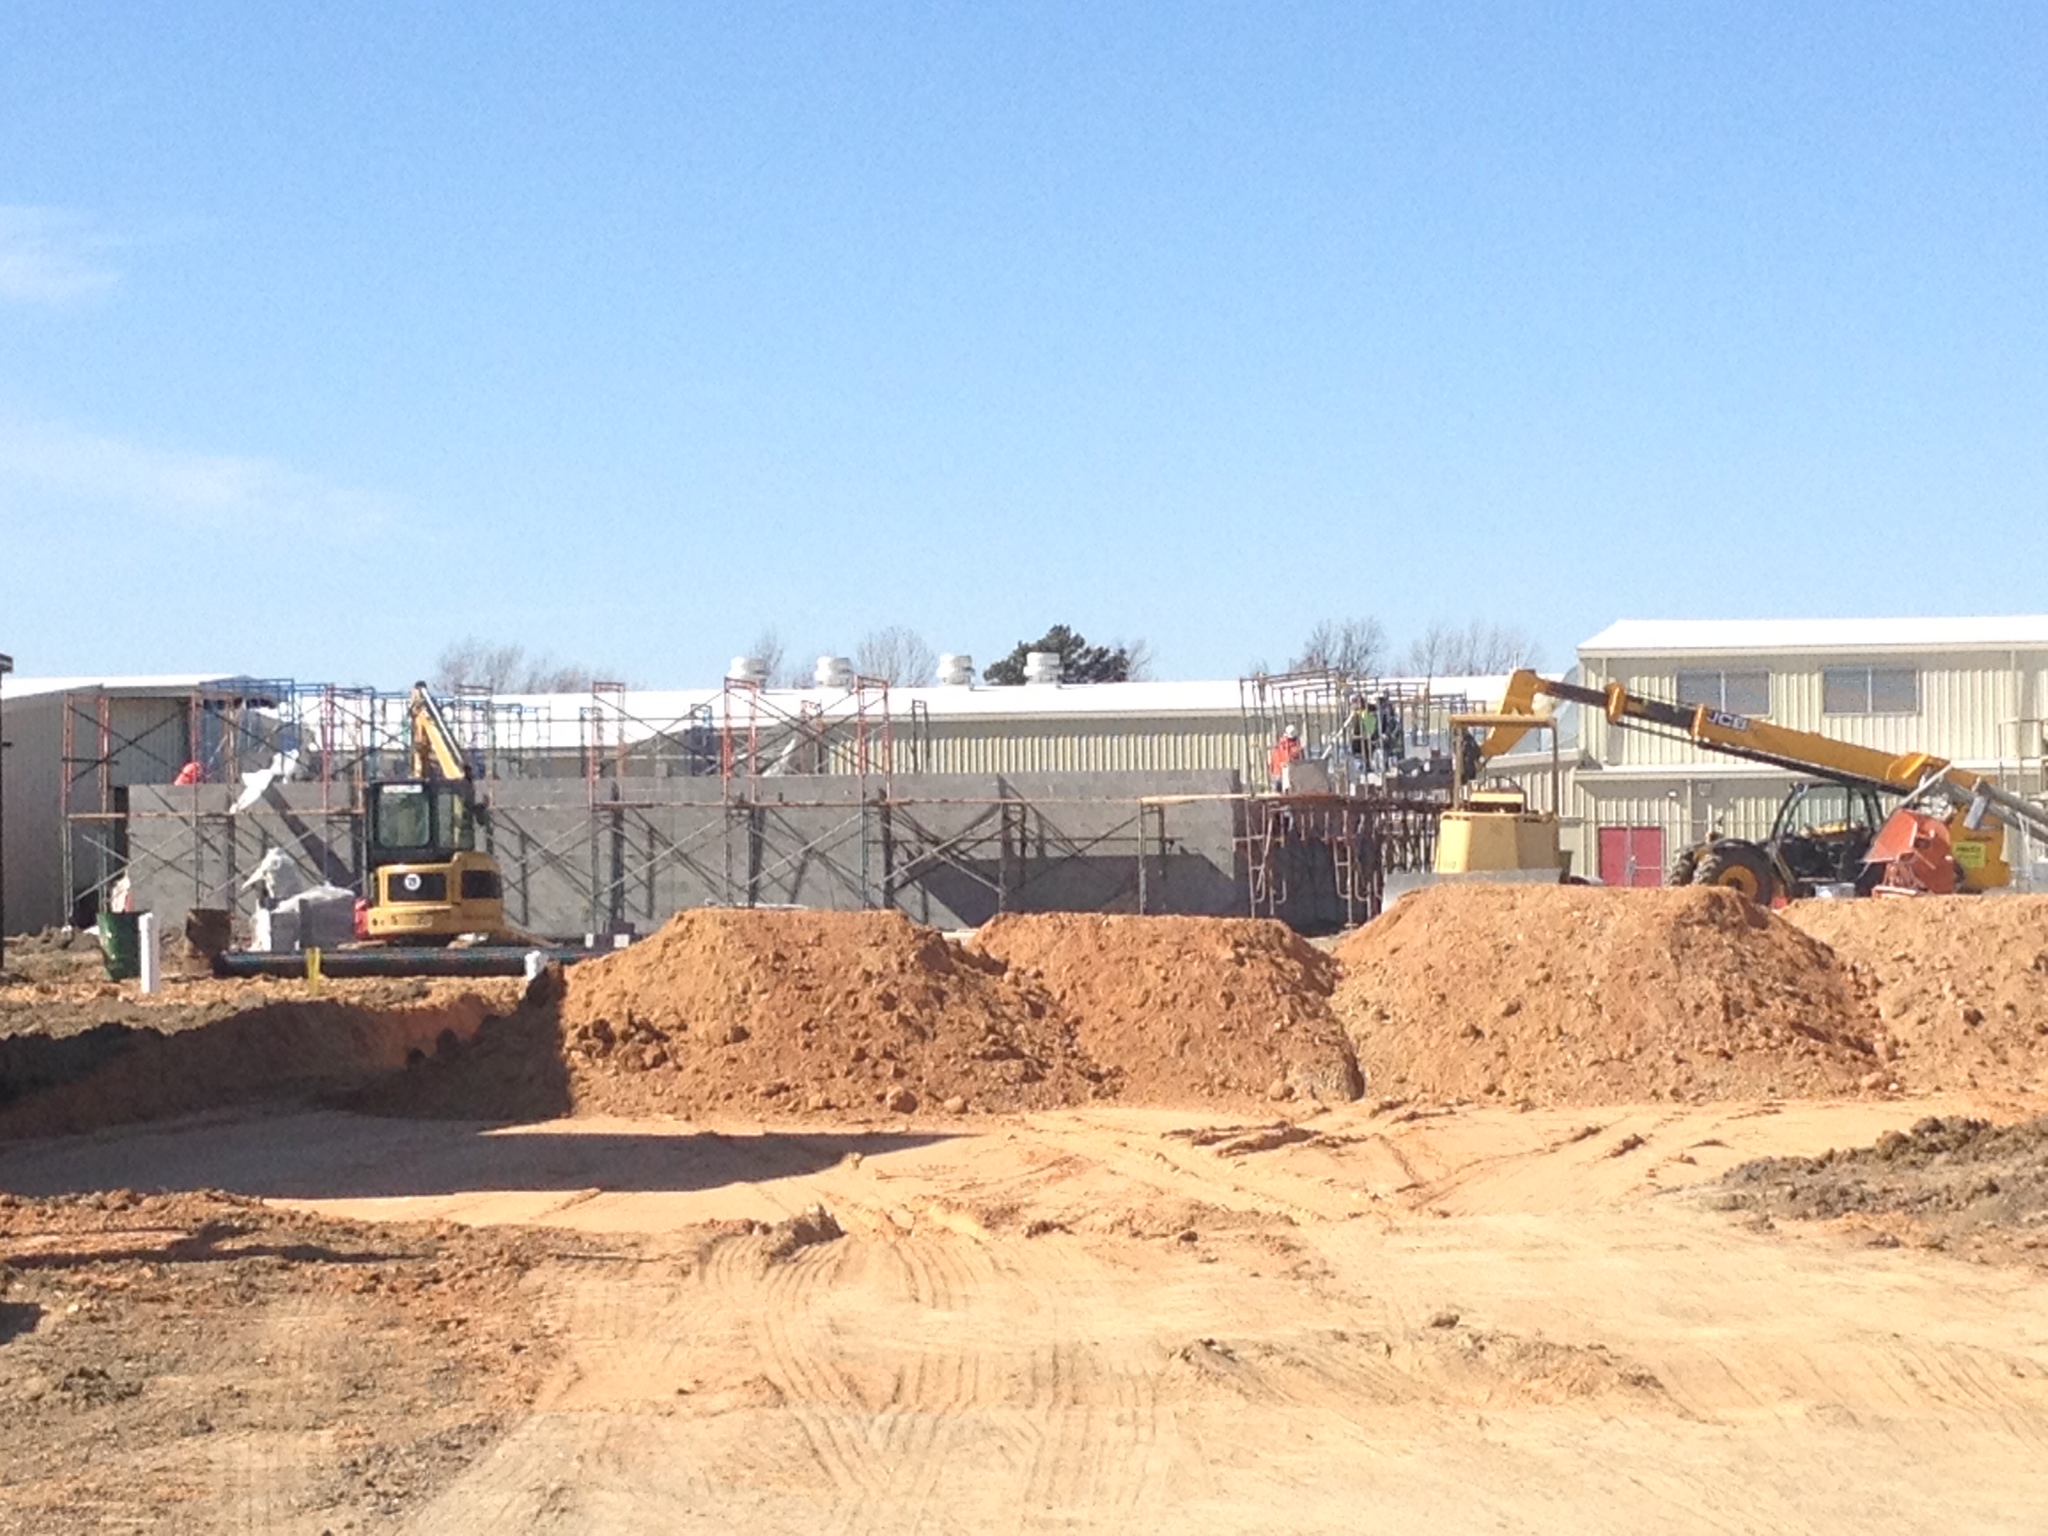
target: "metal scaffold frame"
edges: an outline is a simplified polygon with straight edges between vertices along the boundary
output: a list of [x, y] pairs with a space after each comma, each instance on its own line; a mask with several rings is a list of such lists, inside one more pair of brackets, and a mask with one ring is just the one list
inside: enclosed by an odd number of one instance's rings
[[[1377, 911], [1386, 871], [1427, 866], [1438, 804], [1383, 795], [1274, 796], [1258, 793], [1084, 797], [1019, 791], [998, 775], [995, 794], [899, 793], [897, 727], [885, 682], [856, 677], [838, 694], [780, 694], [738, 678], [678, 714], [648, 709], [620, 683], [599, 681], [580, 702], [517, 702], [466, 689], [444, 703], [478, 779], [487, 843], [505, 865], [508, 914], [582, 910], [588, 932], [612, 932], [662, 916], [666, 891], [741, 907], [784, 900], [929, 912], [1033, 910], [1075, 899], [1107, 911], [1238, 910], [1320, 926], [1362, 921]], [[282, 680], [192, 691], [184, 706], [187, 728], [156, 744], [158, 760], [115, 770], [129, 748], [107, 694], [66, 698], [66, 816], [94, 864], [82, 893], [67, 856], [67, 889], [98, 899], [130, 860], [130, 818], [158, 825], [132, 869], [155, 878], [158, 897], [186, 881], [194, 905], [232, 905], [239, 872], [261, 853], [250, 836], [282, 839], [319, 878], [360, 888], [360, 820], [368, 782], [406, 773], [410, 741], [406, 694]], [[1269, 721], [1313, 703], [1335, 729], [1353, 683], [1329, 673], [1248, 680], [1243, 696], [1248, 758], [1258, 760]], [[1420, 726], [1459, 702], [1408, 684], [1402, 698]], [[571, 781], [581, 776], [585, 794], [559, 803], [539, 784], [514, 794], [516, 781]], [[163, 790], [131, 812], [122, 780]], [[260, 799], [221, 793], [266, 769]], [[911, 712], [908, 745], [914, 763], [925, 723]], [[1237, 882], [1237, 901], [1215, 895], [1215, 879]], [[190, 794], [170, 786], [188, 761]]]
[[1265, 782], [1267, 751], [1289, 725], [1299, 728], [1305, 750], [1313, 754], [1323, 747], [1339, 751], [1353, 693], [1375, 703], [1383, 699], [1396, 711], [1406, 751], [1415, 756], [1447, 756], [1452, 749], [1450, 716], [1471, 711], [1472, 701], [1462, 692], [1440, 690], [1431, 679], [1387, 679], [1350, 676], [1335, 669], [1311, 668], [1280, 674], [1257, 673], [1239, 680], [1240, 705], [1245, 727], [1247, 783]]
[[[297, 818], [343, 824], [349, 859], [325, 858], [320, 876], [347, 885], [357, 881], [355, 834], [368, 781], [407, 773], [410, 753], [409, 695], [328, 683], [302, 684], [290, 679], [238, 679], [175, 693], [128, 694], [105, 688], [69, 691], [61, 701], [59, 801], [62, 882], [74, 920], [97, 908], [130, 864], [129, 827], [134, 819], [175, 820], [185, 828], [184, 838], [157, 847], [145, 857], [158, 866], [196, 865], [203, 848], [219, 852], [232, 870], [235, 808], [209, 808], [208, 786], [256, 792], [270, 782], [319, 786], [318, 805], [294, 807]], [[513, 775], [535, 743], [529, 707], [487, 699], [464, 699], [456, 705], [481, 773]], [[145, 811], [128, 805], [128, 790], [139, 785], [191, 790], [187, 805], [172, 811]], [[194, 885], [194, 905], [211, 904], [225, 894]]]

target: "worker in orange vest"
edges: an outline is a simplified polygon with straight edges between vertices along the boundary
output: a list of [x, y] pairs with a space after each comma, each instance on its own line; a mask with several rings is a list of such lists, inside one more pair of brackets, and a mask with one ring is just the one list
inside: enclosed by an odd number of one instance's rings
[[1285, 768], [1291, 763], [1301, 760], [1304, 754], [1298, 725], [1289, 724], [1269, 752], [1269, 774], [1272, 789], [1276, 791], [1283, 789]]

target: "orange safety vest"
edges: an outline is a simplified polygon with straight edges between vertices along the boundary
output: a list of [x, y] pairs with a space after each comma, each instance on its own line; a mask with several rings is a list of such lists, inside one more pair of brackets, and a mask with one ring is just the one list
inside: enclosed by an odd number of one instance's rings
[[1301, 758], [1304, 750], [1298, 739], [1282, 737], [1269, 752], [1269, 776], [1276, 780], [1282, 778], [1286, 765]]

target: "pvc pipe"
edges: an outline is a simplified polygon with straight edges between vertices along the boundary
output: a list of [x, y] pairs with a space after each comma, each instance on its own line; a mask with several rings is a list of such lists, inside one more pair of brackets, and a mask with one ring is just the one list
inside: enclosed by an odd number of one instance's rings
[[161, 979], [156, 913], [144, 912], [138, 916], [139, 982], [140, 991], [145, 994], [153, 994], [159, 990]]

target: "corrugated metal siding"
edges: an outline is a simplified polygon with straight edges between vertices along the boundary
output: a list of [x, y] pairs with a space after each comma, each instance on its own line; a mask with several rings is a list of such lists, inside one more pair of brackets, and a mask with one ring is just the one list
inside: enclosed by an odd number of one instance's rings
[[1760, 840], [1769, 833], [1786, 792], [1796, 780], [1792, 776], [1701, 793], [1699, 782], [1683, 777], [1659, 782], [1610, 785], [1577, 775], [1569, 791], [1579, 824], [1566, 828], [1565, 839], [1574, 850], [1573, 871], [1589, 875], [1598, 875], [1598, 832], [1601, 827], [1656, 827], [1662, 831], [1667, 861], [1685, 848], [1717, 835]]
[[[1926, 751], [1957, 760], [1993, 762], [2038, 754], [2039, 729], [2022, 723], [2043, 713], [2044, 686], [2048, 686], [2048, 660], [2034, 654], [1943, 654], [1918, 663], [1919, 708], [1910, 714], [1826, 714], [1823, 710], [1823, 671], [1832, 666], [1901, 666], [1901, 657], [1878, 655], [1865, 658], [1786, 656], [1685, 657], [1685, 668], [1742, 670], [1767, 666], [1771, 673], [1771, 719], [1776, 723], [1895, 753]], [[1617, 727], [1588, 710], [1585, 746], [1599, 762], [1616, 766], [1682, 765], [1723, 760], [1676, 738]], [[1677, 664], [1631, 662], [1613, 672], [1590, 660], [1584, 670], [1595, 687], [1617, 678], [1632, 691], [1666, 700], [1675, 696]]]
[[927, 771], [946, 773], [1001, 773], [1244, 770], [1248, 752], [1241, 720], [1172, 718], [1155, 720], [986, 720], [934, 723], [925, 739]]

